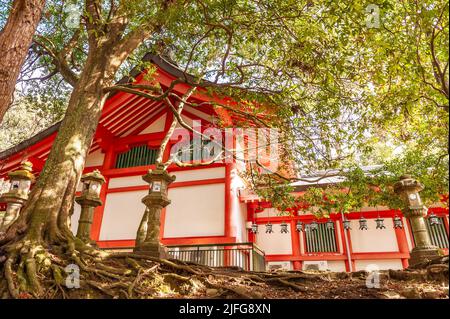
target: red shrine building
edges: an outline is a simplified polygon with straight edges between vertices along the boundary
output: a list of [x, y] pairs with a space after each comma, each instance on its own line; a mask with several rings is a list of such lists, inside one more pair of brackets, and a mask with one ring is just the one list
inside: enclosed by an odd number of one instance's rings
[[[169, 187], [168, 196], [172, 202], [161, 213], [160, 241], [167, 246], [172, 257], [215, 266], [239, 266], [249, 270], [276, 269], [282, 268], [291, 270], [312, 269], [339, 271], [366, 270], [371, 267], [382, 269], [401, 269], [407, 267], [411, 249], [415, 246], [409, 223], [400, 212], [384, 207], [367, 207], [359, 211], [346, 214], [346, 223], [341, 215], [335, 214], [329, 219], [317, 220], [310, 214], [295, 210], [291, 216], [283, 216], [265, 200], [251, 193], [238, 172], [245, 168], [235, 163], [217, 162], [209, 165], [183, 168], [173, 164], [167, 170], [177, 178]], [[134, 248], [137, 229], [145, 209], [141, 200], [148, 192], [149, 186], [142, 178], [154, 165], [158, 148], [173, 119], [173, 112], [162, 102], [119, 91], [107, 100], [85, 164], [84, 174], [98, 169], [106, 180], [99, 195], [104, 204], [95, 208], [90, 237], [103, 249], [128, 250]], [[0, 153], [0, 177], [7, 181], [9, 173], [18, 169], [23, 161], [27, 160], [33, 164], [33, 174], [38, 177], [48, 156], [60, 124], [58, 123], [29, 139]], [[188, 99], [198, 107], [186, 105], [180, 116], [191, 126], [196, 120], [203, 128], [214, 127], [218, 120], [229, 124], [234, 118], [223, 108], [213, 107], [207, 103], [217, 98], [198, 90]], [[448, 207], [429, 207], [428, 214], [433, 216], [436, 222], [432, 224], [426, 219], [432, 243], [441, 248], [443, 253], [448, 254], [449, 234]], [[158, 56], [148, 54], [143, 58], [156, 66], [155, 80], [163, 87], [169, 87], [172, 81], [183, 76], [183, 72], [174, 65]], [[81, 207], [75, 202], [71, 223], [72, 230], [76, 233]], [[181, 96], [190, 88], [187, 84], [177, 84], [173, 89]], [[144, 72], [134, 72], [135, 83], [145, 83]], [[295, 183], [295, 192], [300, 193], [308, 187], [309, 183]], [[366, 219], [367, 229], [360, 230], [361, 218]], [[164, 155], [164, 161], [169, 158], [170, 144]], [[0, 203], [0, 211], [5, 211], [7, 203]], [[336, 183], [328, 177], [322, 183]], [[376, 219], [382, 220], [382, 227], [377, 227]], [[229, 103], [228, 99], [220, 99], [221, 104]]]

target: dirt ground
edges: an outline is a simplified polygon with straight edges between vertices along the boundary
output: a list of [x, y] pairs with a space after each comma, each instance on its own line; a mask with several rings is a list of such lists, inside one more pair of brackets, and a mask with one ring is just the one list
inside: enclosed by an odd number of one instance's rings
[[[344, 273], [320, 272], [284, 272], [272, 273], [279, 278], [285, 278], [290, 282], [295, 283], [295, 288], [280, 284], [279, 288], [276, 285], [256, 282], [252, 283], [245, 283], [239, 279], [239, 273], [232, 270], [223, 270], [227, 274], [234, 273], [229, 279], [214, 282], [219, 285], [237, 290], [241, 296], [227, 293], [221, 289], [211, 289], [201, 290], [190, 296], [183, 295], [170, 297], [189, 298], [247, 298], [252, 298], [283, 299], [287, 298], [292, 299], [449, 299], [449, 288], [448, 277], [441, 273], [437, 276], [442, 278], [430, 278], [428, 270], [412, 271], [382, 271], [377, 275], [372, 274], [367, 280], [368, 274], [364, 272]], [[312, 275], [309, 279], [295, 276]], [[375, 284], [377, 277], [379, 278], [379, 285]]]
[[135, 299], [171, 298], [222, 299], [235, 298], [250, 299], [449, 299], [449, 260], [448, 256], [403, 270], [385, 270], [369, 273], [365, 271], [352, 272], [298, 271], [250, 272], [231, 267], [215, 268], [174, 260], [161, 259], [139, 254], [123, 254], [103, 260], [102, 264], [85, 263], [80, 279], [80, 286], [75, 289], [67, 289], [63, 284], [48, 277], [43, 282], [47, 284], [43, 295], [35, 296], [22, 292], [17, 298], [38, 298], [51, 299], [55, 298], [80, 299], [120, 299], [124, 298]]

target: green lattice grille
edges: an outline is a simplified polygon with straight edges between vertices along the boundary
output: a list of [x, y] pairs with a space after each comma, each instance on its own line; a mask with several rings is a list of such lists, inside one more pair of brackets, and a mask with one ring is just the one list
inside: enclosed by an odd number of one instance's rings
[[325, 223], [319, 223], [316, 231], [311, 230], [308, 223], [305, 228], [306, 248], [308, 253], [315, 252], [337, 252], [337, 247], [335, 233], [334, 229], [328, 229]]
[[158, 149], [152, 149], [145, 145], [138, 146], [131, 148], [128, 152], [122, 153], [117, 156], [115, 168], [124, 168], [131, 167], [148, 165], [155, 164], [156, 159], [157, 155]]
[[194, 145], [192, 139], [188, 144], [178, 150], [176, 154], [177, 158], [182, 162], [189, 162], [194, 160], [194, 154], [196, 159], [205, 161], [213, 159], [214, 155], [213, 143], [208, 140], [202, 140], [200, 145]]
[[431, 226], [429, 220], [430, 219], [426, 219], [426, 225], [428, 229], [433, 246], [434, 245], [441, 248], [449, 248], [449, 242], [448, 235], [445, 228], [444, 221], [442, 217], [439, 217], [440, 220], [440, 224], [435, 225]]

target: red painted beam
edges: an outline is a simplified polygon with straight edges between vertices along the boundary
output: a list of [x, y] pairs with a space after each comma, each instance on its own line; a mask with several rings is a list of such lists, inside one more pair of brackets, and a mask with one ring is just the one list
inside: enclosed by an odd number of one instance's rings
[[[292, 245], [292, 250], [293, 256], [300, 257], [301, 255], [300, 239], [300, 235], [296, 230], [296, 221], [291, 219], [290, 224], [291, 239]], [[302, 269], [302, 265], [301, 261], [295, 260], [297, 261], [293, 261], [293, 266], [294, 270], [300, 270]]]
[[[174, 188], [194, 186], [204, 185], [219, 184], [225, 183], [225, 179], [223, 178], [219, 178], [215, 179], [207, 179], [191, 181], [179, 182], [175, 182], [169, 185], [169, 189]], [[150, 186], [146, 185], [137, 185], [135, 186], [128, 186], [124, 187], [110, 188], [108, 189], [108, 193], [115, 193], [135, 191], [148, 190]]]

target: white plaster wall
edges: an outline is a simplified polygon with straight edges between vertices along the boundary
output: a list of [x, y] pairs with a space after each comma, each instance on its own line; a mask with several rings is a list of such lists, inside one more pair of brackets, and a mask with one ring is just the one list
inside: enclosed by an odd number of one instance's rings
[[104, 154], [100, 151], [102, 150], [98, 150], [88, 155], [86, 159], [85, 167], [98, 166], [102, 165], [104, 160]]
[[236, 233], [236, 237], [238, 242], [247, 242], [248, 240], [248, 232], [246, 228], [247, 212], [247, 205], [244, 203], [239, 203], [237, 210], [237, 218], [235, 222], [236, 228], [237, 229]]
[[111, 178], [109, 182], [108, 188], [115, 188], [133, 186], [141, 186], [146, 185], [150, 185], [141, 178], [143, 177], [139, 175], [137, 176], [131, 176], [123, 177]]
[[271, 266], [280, 267], [282, 267], [278, 269], [289, 270], [293, 270], [293, 267], [292, 262], [288, 261], [275, 261], [273, 262], [267, 262], [267, 263], [266, 267], [268, 271], [269, 270], [271, 269]]
[[198, 180], [210, 179], [225, 178], [225, 167], [214, 167], [212, 168], [206, 168], [191, 170], [172, 172], [169, 174], [177, 176], [175, 182], [193, 181]]
[[[302, 233], [297, 233], [297, 236], [299, 236], [300, 248], [300, 250], [301, 254], [305, 254], [305, 245], [306, 245], [304, 237]], [[290, 231], [292, 231], [291, 229]]]
[[208, 236], [219, 236], [224, 235], [225, 189], [225, 184], [212, 184], [210, 185], [204, 185], [174, 188], [169, 190], [168, 195], [172, 202], [166, 209], [164, 236], [166, 238], [185, 237]]
[[78, 227], [78, 223], [80, 216], [81, 211], [81, 207], [78, 203], [74, 202], [74, 211], [72, 216], [71, 217], [71, 229], [74, 235], [76, 235]]
[[236, 238], [237, 242], [247, 242], [247, 231], [245, 226], [247, 217], [247, 206], [245, 203], [241, 203], [239, 197], [239, 189], [245, 187], [243, 180], [239, 176], [235, 168], [231, 173], [230, 183], [231, 207], [231, 217], [232, 233]]
[[275, 208], [265, 208], [264, 210], [259, 213], [258, 213], [255, 215], [259, 218], [270, 217], [276, 217], [281, 216], [280, 212]]
[[406, 237], [409, 250], [410, 251], [412, 250], [413, 246], [412, 247], [413, 240], [410, 235], [409, 226], [409, 225], [407, 221], [403, 216], [402, 219], [403, 225], [406, 235]]
[[104, 213], [100, 233], [100, 240], [110, 240], [131, 239], [135, 239], [137, 230], [145, 209], [145, 205], [140, 200], [149, 192], [145, 191], [134, 191], [132, 192], [111, 193], [107, 195]]
[[327, 261], [327, 267], [330, 271], [337, 272], [345, 272], [346, 270], [345, 266], [345, 262], [340, 260], [335, 260], [331, 261]]
[[376, 224], [374, 219], [367, 219], [368, 223], [368, 230], [359, 230], [359, 225], [358, 220], [351, 220], [351, 232], [350, 230], [352, 247], [354, 252], [398, 252], [398, 247], [397, 240], [393, 226], [393, 222], [391, 218], [384, 218], [384, 224], [387, 229], [376, 229]]
[[150, 125], [138, 134], [138, 135], [150, 133], [161, 132], [164, 130], [166, 118], [166, 114], [164, 114], [156, 120]]
[[366, 270], [369, 271], [374, 269], [374, 267], [378, 267], [379, 270], [383, 270], [392, 269], [398, 270], [403, 269], [401, 261], [401, 259], [386, 259], [384, 260], [356, 260], [355, 263], [356, 271], [362, 270]]
[[[170, 172], [170, 175], [175, 175], [176, 177], [175, 182], [180, 182], [201, 180], [223, 178], [225, 177], [225, 167], [217, 167], [215, 168], [208, 168], [192, 170], [180, 171], [174, 172]], [[115, 188], [133, 186], [138, 186], [149, 185], [142, 178], [139, 174], [138, 176], [131, 176], [123, 177], [111, 178], [109, 182], [109, 188]]]
[[281, 229], [279, 224], [273, 224], [273, 233], [267, 234], [265, 232], [265, 225], [259, 225], [259, 229], [256, 235], [256, 243], [267, 255], [276, 254], [274, 255], [283, 254], [292, 254], [292, 242], [290, 233], [285, 234], [280, 233]]

